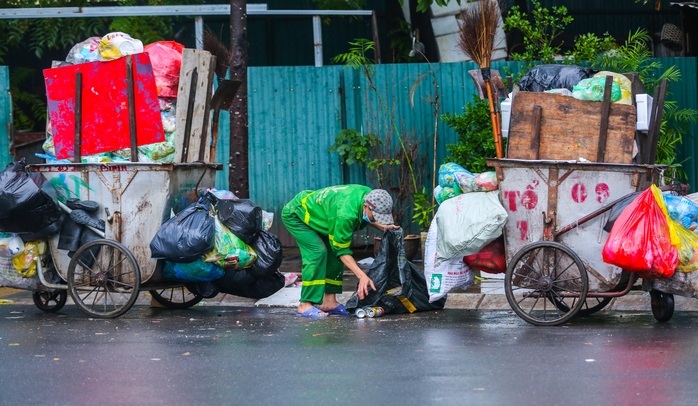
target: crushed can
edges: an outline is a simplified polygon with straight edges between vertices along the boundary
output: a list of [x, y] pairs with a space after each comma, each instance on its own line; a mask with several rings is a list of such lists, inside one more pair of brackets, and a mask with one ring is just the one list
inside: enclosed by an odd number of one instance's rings
[[365, 318], [366, 316], [366, 312], [364, 308], [357, 308], [354, 313], [357, 318]]
[[366, 310], [366, 315], [370, 318], [376, 318], [381, 316], [385, 313], [384, 308], [380, 307], [367, 307]]

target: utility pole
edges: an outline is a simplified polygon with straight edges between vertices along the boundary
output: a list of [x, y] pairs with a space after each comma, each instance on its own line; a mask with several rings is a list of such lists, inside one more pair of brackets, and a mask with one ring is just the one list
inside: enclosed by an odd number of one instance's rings
[[229, 182], [229, 189], [237, 196], [241, 198], [249, 198], [249, 169], [248, 146], [248, 97], [247, 80], [248, 58], [247, 19], [247, 0], [230, 0], [230, 32], [231, 38], [230, 45], [232, 57], [230, 69], [230, 78], [242, 83], [234, 98], [230, 110], [230, 137]]

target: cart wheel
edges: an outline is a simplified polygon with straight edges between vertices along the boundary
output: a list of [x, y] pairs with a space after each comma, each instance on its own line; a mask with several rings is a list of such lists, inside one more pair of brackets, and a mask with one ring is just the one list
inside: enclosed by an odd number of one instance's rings
[[[514, 311], [524, 320], [534, 325], [558, 325], [567, 321], [575, 315], [585, 303], [588, 287], [588, 277], [584, 266], [581, 260], [571, 249], [559, 243], [544, 241], [540, 241], [526, 246], [516, 254], [509, 264], [505, 276], [505, 292], [507, 300]], [[564, 306], [567, 310], [561, 309], [560, 305]], [[550, 302], [558, 304], [553, 306]]]
[[115, 241], [104, 239], [98, 239], [81, 246], [73, 255], [69, 264], [67, 274], [67, 281], [71, 296], [76, 304], [82, 311], [91, 316], [101, 318], [114, 318], [120, 316], [130, 309], [138, 297], [140, 285], [140, 271], [135, 258], [131, 252], [121, 244]]
[[674, 299], [673, 294], [665, 293], [654, 289], [650, 291], [651, 301], [651, 306], [652, 312], [656, 320], [660, 322], [665, 322], [671, 319], [673, 315], [674, 311]]
[[63, 308], [67, 300], [68, 292], [62, 288], [58, 290], [50, 291], [40, 291], [34, 292], [32, 296], [35, 304], [40, 310], [47, 312], [56, 312]]
[[149, 292], [154, 300], [166, 307], [172, 309], [183, 309], [191, 307], [195, 305], [205, 298], [204, 297], [191, 292], [184, 286], [179, 287], [161, 289], [155, 290], [150, 290]]

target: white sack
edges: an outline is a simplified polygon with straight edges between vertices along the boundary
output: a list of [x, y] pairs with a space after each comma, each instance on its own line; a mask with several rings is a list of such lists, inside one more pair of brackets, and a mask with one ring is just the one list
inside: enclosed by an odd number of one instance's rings
[[437, 255], [438, 226], [436, 222], [432, 222], [428, 232], [425, 244], [424, 263], [424, 273], [427, 284], [430, 303], [440, 299], [453, 289], [458, 288], [466, 289], [474, 283], [474, 276], [467, 265], [463, 261], [462, 257], [452, 259], [445, 261], [440, 266], [435, 266]]
[[462, 194], [447, 200], [442, 203], [437, 212], [435, 218], [438, 228], [436, 267], [448, 259], [459, 258], [477, 253], [486, 245], [501, 235], [508, 215], [499, 200], [497, 191], [490, 192], [477, 192]]

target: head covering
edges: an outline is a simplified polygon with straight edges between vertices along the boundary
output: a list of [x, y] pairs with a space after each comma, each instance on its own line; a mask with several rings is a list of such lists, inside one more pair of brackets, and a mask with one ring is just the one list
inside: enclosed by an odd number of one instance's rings
[[392, 213], [393, 200], [387, 191], [380, 189], [375, 189], [368, 193], [364, 198], [365, 202], [370, 210], [372, 211], [375, 221], [380, 224], [387, 225], [395, 224]]

